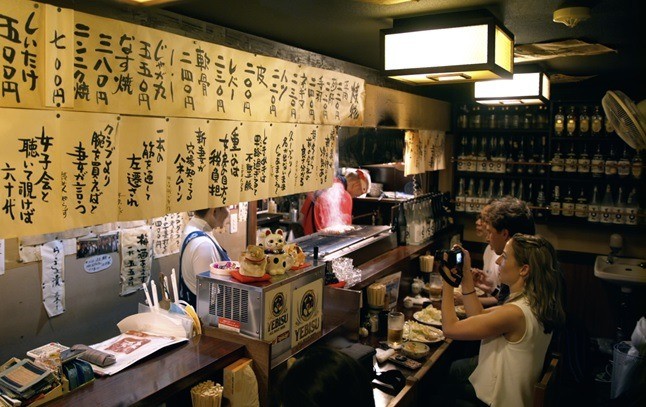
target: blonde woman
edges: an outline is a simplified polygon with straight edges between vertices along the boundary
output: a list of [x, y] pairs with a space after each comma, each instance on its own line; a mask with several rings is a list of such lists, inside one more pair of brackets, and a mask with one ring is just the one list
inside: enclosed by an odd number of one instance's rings
[[[459, 390], [454, 395], [475, 405], [484, 404], [494, 406], [532, 406], [533, 387], [539, 378], [553, 330], [566, 322], [563, 300], [564, 286], [554, 247], [544, 237], [516, 234], [506, 244], [502, 254], [497, 262], [500, 267], [500, 281], [510, 287], [510, 294], [506, 302], [500, 306], [484, 309], [475, 294], [473, 279], [471, 273], [465, 273], [462, 283], [463, 299], [468, 318], [462, 321], [458, 320], [453, 303], [453, 287], [444, 282], [442, 309], [443, 330], [446, 337], [459, 340], [482, 340], [476, 367], [470, 369], [459, 361], [454, 362], [451, 373], [453, 384], [457, 383]], [[463, 249], [464, 270], [470, 270], [471, 260], [468, 252]]]

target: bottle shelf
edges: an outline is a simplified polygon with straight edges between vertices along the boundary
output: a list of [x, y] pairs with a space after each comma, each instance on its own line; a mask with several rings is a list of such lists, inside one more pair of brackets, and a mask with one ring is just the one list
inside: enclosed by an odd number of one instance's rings
[[565, 141], [596, 142], [609, 142], [622, 141], [614, 132], [610, 135], [594, 136], [583, 136], [585, 137], [577, 136], [560, 136], [550, 138], [554, 141]]
[[457, 132], [461, 135], [496, 135], [505, 134], [507, 135], [516, 133], [519, 134], [542, 135], [549, 135], [549, 128], [542, 129], [538, 129], [532, 128], [533, 129], [517, 128], [486, 128], [476, 129], [468, 128], [466, 129], [458, 129]]

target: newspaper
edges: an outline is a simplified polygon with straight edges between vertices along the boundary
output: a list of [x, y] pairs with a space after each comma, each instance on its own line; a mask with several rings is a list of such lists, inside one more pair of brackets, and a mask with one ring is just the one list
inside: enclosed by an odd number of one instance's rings
[[556, 58], [574, 56], [587, 56], [596, 55], [617, 51], [601, 44], [596, 44], [588, 43], [584, 41], [575, 39], [542, 43], [518, 45], [514, 46], [514, 63], [518, 63], [531, 62]]
[[116, 359], [116, 363], [106, 367], [102, 367], [92, 364], [95, 374], [102, 375], [112, 375], [122, 370], [136, 362], [161, 349], [175, 344], [188, 341], [188, 338], [182, 338], [162, 336], [136, 331], [128, 331], [117, 336], [100, 343], [90, 346], [94, 349], [114, 355]]

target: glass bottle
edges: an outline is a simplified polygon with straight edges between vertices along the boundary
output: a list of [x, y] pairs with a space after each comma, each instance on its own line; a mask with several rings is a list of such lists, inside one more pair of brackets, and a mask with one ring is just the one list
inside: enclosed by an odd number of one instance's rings
[[505, 168], [506, 152], [505, 141], [504, 139], [501, 135], [498, 140], [498, 156], [497, 156], [495, 173], [505, 173]]
[[631, 169], [631, 163], [628, 154], [627, 148], [628, 147], [624, 146], [623, 152], [620, 158], [617, 163], [617, 173], [619, 177], [624, 178], [630, 175]]
[[600, 109], [598, 105], [594, 107], [594, 112], [591, 118], [591, 135], [594, 137], [599, 137], [602, 135], [603, 125], [603, 118], [600, 113]]
[[516, 173], [521, 174], [525, 172], [526, 168], [525, 164], [524, 143], [524, 139], [521, 139], [520, 145], [519, 147], [516, 143], [515, 148], [518, 152], [518, 155], [516, 169]]
[[508, 194], [509, 196], [516, 197], [516, 181], [514, 180], [512, 180], [510, 186], [510, 190]]
[[587, 110], [587, 106], [583, 106], [582, 109], [581, 113], [579, 117], [579, 136], [584, 137], [585, 137], [589, 136], [590, 128], [590, 118], [588, 115]]
[[535, 151], [534, 140], [533, 136], [530, 140], [528, 159], [527, 164], [528, 162], [527, 170], [527, 174], [534, 174], [536, 169], [535, 165], [537, 160], [537, 155]]
[[512, 109], [511, 118], [511, 127], [512, 129], [516, 129], [520, 128], [520, 110], [518, 106], [514, 106]]
[[614, 211], [613, 224], [625, 224], [624, 212], [626, 209], [626, 203], [622, 200], [623, 194], [623, 188], [620, 186], [618, 189], [618, 194], [616, 202], [614, 207]]
[[513, 155], [513, 151], [516, 149], [514, 145], [510, 142], [511, 146], [507, 153], [505, 165], [505, 173], [510, 174], [514, 172], [515, 167], [513, 163], [514, 161]]
[[581, 188], [579, 197], [577, 198], [575, 206], [575, 216], [581, 218], [587, 218], [588, 216], [588, 203], [587, 199], [585, 195], [585, 189]]
[[460, 177], [459, 181], [458, 192], [456, 196], [455, 203], [455, 211], [458, 212], [464, 212], [465, 210], [465, 203], [466, 199], [465, 192], [465, 179]]
[[486, 153], [486, 137], [485, 139], [484, 137], [480, 139], [480, 146], [476, 159], [476, 163], [478, 167], [476, 170], [478, 172], [483, 172], [483, 173], [487, 172], [488, 167]]
[[522, 128], [525, 129], [531, 129], [534, 124], [534, 116], [533, 112], [529, 106], [525, 106], [522, 118]]
[[471, 178], [468, 185], [467, 194], [465, 202], [466, 206], [466, 212], [473, 213], [477, 212], [477, 202], [475, 194], [475, 179]]
[[551, 167], [551, 171], [555, 173], [562, 173], [564, 170], [564, 160], [562, 156], [561, 150], [561, 146], [560, 142], [557, 142], [555, 151], [551, 162], [552, 166]]
[[459, 129], [466, 129], [468, 126], [468, 117], [469, 113], [467, 105], [465, 103], [460, 109], [458, 113], [458, 115], [457, 124]]
[[574, 198], [572, 194], [572, 188], [568, 186], [568, 191], [566, 195], [563, 200], [562, 209], [562, 215], [568, 217], [572, 217], [574, 214], [575, 205]]
[[565, 160], [565, 172], [570, 174], [578, 172], [577, 171], [577, 162], [578, 162], [575, 150], [574, 142], [572, 142], [570, 147], [570, 151], [567, 154]]
[[633, 157], [631, 163], [631, 171], [633, 178], [638, 179], [640, 179], [642, 174], [642, 169], [643, 162], [642, 160], [640, 151], [637, 151]]
[[530, 206], [534, 206], [533, 202], [534, 193], [533, 182], [530, 182], [528, 185], [527, 193], [525, 198], [526, 203]]
[[636, 225], [638, 224], [637, 220], [637, 216], [639, 211], [639, 206], [637, 200], [637, 193], [636, 188], [633, 188], [628, 197], [626, 207], [625, 223], [628, 225]]
[[542, 136], [541, 141], [541, 151], [539, 159], [540, 159], [540, 164], [541, 164], [538, 168], [538, 173], [542, 175], [546, 173], [547, 171], [547, 166], [545, 165], [547, 161], [547, 157], [546, 150], [547, 149], [546, 136]]
[[561, 212], [560, 190], [558, 185], [556, 185], [553, 190], [552, 199], [550, 203], [550, 212], [551, 216], [558, 216], [562, 213]]
[[587, 149], [587, 143], [583, 143], [583, 149], [577, 161], [577, 172], [581, 175], [588, 174], [590, 171], [590, 166], [591, 162]]
[[404, 203], [400, 203], [398, 211], [397, 224], [397, 242], [399, 246], [405, 246], [407, 239], [407, 223], [405, 213]]
[[519, 182], [516, 198], [522, 201], [525, 200], [525, 196], [523, 180], [521, 179]]
[[543, 220], [545, 217], [545, 212], [543, 208], [545, 207], [546, 202], [544, 189], [544, 185], [545, 184], [541, 183], [540, 188], [538, 192], [536, 201], [536, 205], [538, 208], [535, 212], [535, 218], [538, 220]]
[[547, 129], [549, 124], [548, 120], [548, 116], [547, 107], [545, 106], [539, 106], [536, 118], [536, 126], [537, 128], [542, 130]]
[[467, 138], [463, 136], [462, 136], [460, 141], [461, 145], [460, 152], [457, 159], [458, 159], [457, 164], [457, 171], [460, 172], [465, 171], [466, 163], [467, 156], [468, 152]]
[[615, 154], [614, 143], [610, 143], [610, 147], [609, 154], [606, 158], [605, 163], [605, 176], [610, 177], [617, 175], [617, 162], [618, 164], [617, 158]]
[[482, 178], [479, 180], [478, 187], [476, 206], [476, 212], [479, 213], [486, 204], [487, 203], [487, 199], [485, 195], [484, 182], [485, 180]]
[[510, 129], [511, 127], [511, 116], [510, 111], [508, 106], [506, 106], [502, 108], [502, 119], [501, 128], [506, 129]]
[[487, 173], [493, 173], [497, 172], [498, 150], [497, 137], [492, 136], [489, 141], [489, 159], [487, 162]]
[[556, 114], [554, 118], [554, 136], [557, 137], [562, 137], [564, 132], [565, 126], [565, 118], [563, 112], [563, 107], [559, 106]]
[[490, 200], [494, 198], [494, 189], [495, 187], [493, 178], [491, 178], [490, 180], [489, 178], [489, 183], [487, 192], [486, 197], [486, 201], [485, 203], [489, 202]]
[[566, 117], [566, 135], [570, 137], [574, 137], [576, 135], [577, 125], [577, 118], [575, 112], [575, 107], [570, 105], [568, 113]]
[[610, 137], [615, 131], [614, 127], [613, 127], [612, 123], [609, 119], [607, 115], [604, 115], [604, 119], [603, 119], [605, 134], [606, 137]]
[[612, 193], [610, 184], [607, 184], [605, 192], [601, 203], [600, 210], [600, 223], [612, 223], [612, 216], [614, 209]]
[[600, 178], [604, 174], [605, 168], [605, 160], [603, 155], [601, 151], [601, 143], [598, 143], [596, 151], [592, 158], [591, 163], [591, 168], [592, 176], [596, 178]]
[[487, 113], [487, 120], [486, 122], [487, 126], [485, 126], [489, 129], [495, 129], [497, 126], [497, 120], [496, 114], [495, 107], [489, 107]]
[[591, 222], [596, 223], [600, 221], [599, 215], [600, 207], [598, 200], [598, 187], [595, 185], [593, 189], [593, 194], [588, 206], [588, 221]]
[[472, 109], [470, 117], [470, 128], [473, 129], [481, 129], [482, 119], [481, 115], [480, 108], [479, 106], [474, 106]]
[[466, 172], [471, 172], [475, 171], [477, 167], [475, 162], [476, 156], [475, 157], [477, 146], [477, 140], [475, 136], [470, 137], [470, 146], [469, 153], [466, 157], [464, 168]]

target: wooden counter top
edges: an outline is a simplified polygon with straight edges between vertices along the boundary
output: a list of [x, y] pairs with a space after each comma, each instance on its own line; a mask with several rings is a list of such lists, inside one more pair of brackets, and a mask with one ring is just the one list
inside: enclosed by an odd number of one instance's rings
[[186, 390], [200, 382], [212, 378], [220, 370], [244, 356], [244, 345], [200, 335], [174, 347], [166, 348], [112, 376], [98, 377], [93, 383], [52, 401], [46, 406], [109, 406], [158, 405], [182, 390]]

